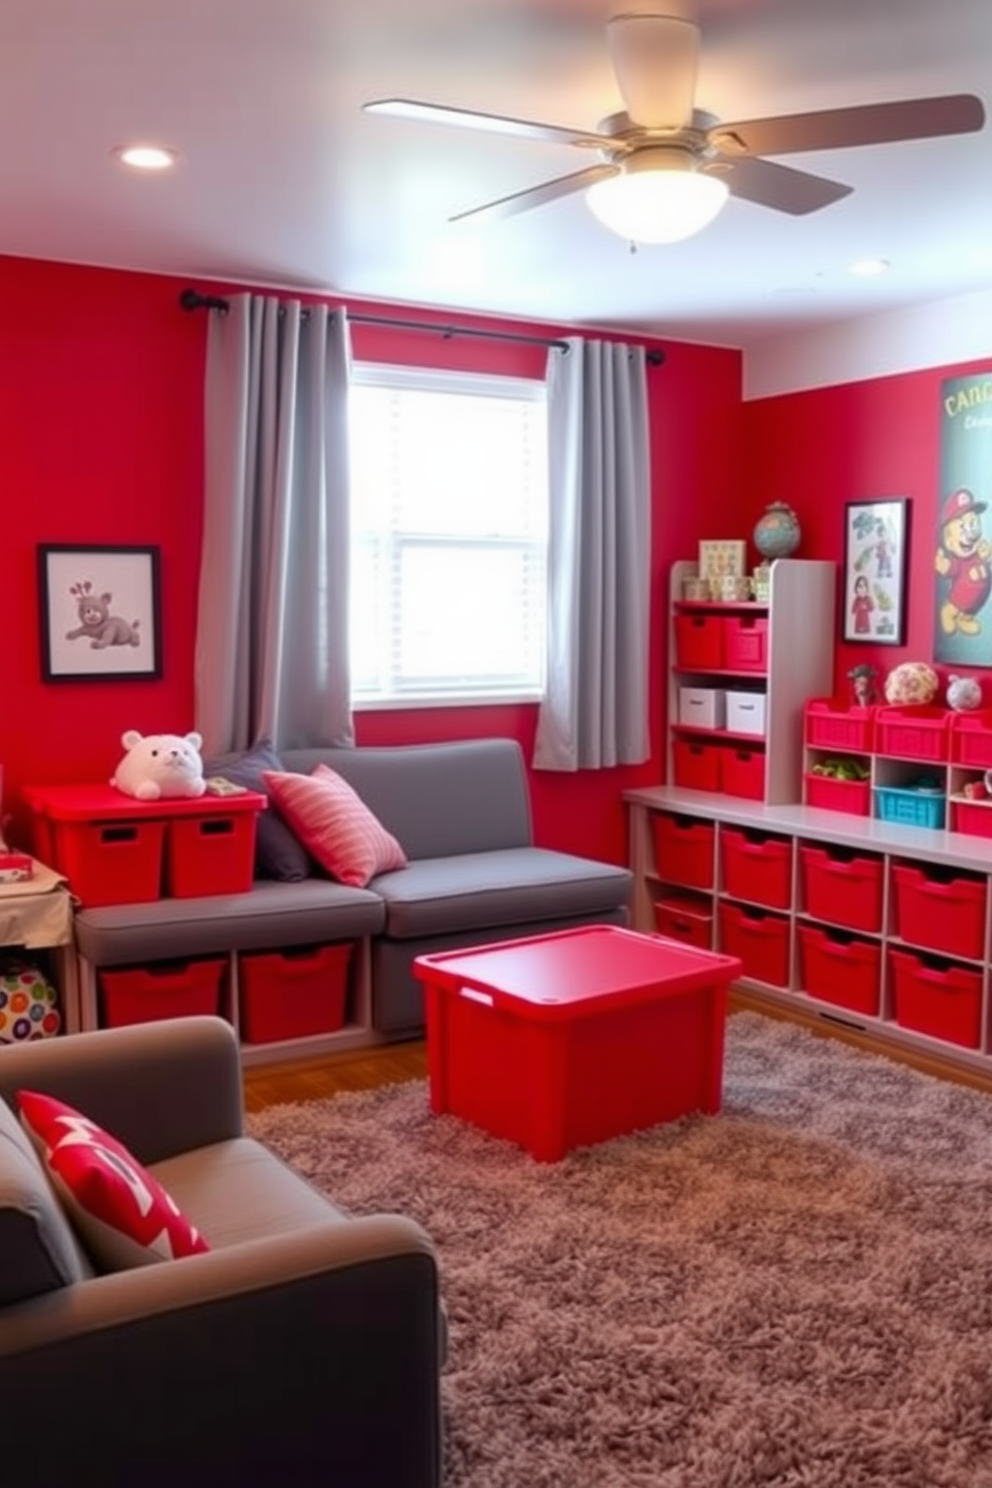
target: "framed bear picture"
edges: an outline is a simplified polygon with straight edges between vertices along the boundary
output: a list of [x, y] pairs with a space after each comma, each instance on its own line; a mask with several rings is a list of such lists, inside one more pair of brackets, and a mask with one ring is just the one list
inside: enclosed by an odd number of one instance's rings
[[38, 546], [39, 606], [42, 674], [45, 681], [128, 680], [161, 678], [160, 554], [157, 546], [107, 546], [72, 544]]

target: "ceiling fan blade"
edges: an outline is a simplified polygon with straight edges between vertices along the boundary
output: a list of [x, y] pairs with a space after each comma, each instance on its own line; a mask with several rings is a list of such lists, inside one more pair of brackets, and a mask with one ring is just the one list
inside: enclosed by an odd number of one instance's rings
[[652, 14], [618, 14], [607, 20], [607, 31], [614, 71], [627, 113], [633, 122], [645, 128], [680, 128], [688, 126], [692, 120], [699, 50], [699, 28], [690, 20], [675, 16]]
[[616, 143], [609, 136], [549, 124], [400, 98], [372, 100], [363, 105], [364, 111], [417, 121], [458, 127], [522, 138], [596, 149]]
[[587, 188], [600, 181], [619, 174], [619, 167], [608, 164], [590, 166], [578, 172], [550, 180], [542, 184], [458, 213], [450, 217], [449, 221], [454, 222], [485, 215], [500, 218], [511, 216], [548, 203], [562, 197]]
[[715, 173], [725, 180], [733, 196], [792, 215], [803, 215], [819, 210], [850, 194], [854, 188], [844, 184], [755, 157], [744, 157], [723, 163]]
[[965, 94], [881, 103], [817, 112], [715, 125], [708, 133], [707, 140], [726, 156], [777, 155], [802, 151], [827, 150], [973, 132], [983, 128], [986, 113], [979, 97]]

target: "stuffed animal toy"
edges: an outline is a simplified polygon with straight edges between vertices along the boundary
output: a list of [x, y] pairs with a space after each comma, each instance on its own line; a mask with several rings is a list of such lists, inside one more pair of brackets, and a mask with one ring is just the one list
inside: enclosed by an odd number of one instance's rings
[[144, 737], [134, 729], [122, 734], [122, 744], [127, 752], [119, 764], [110, 784], [123, 792], [140, 800], [151, 801], [163, 798], [200, 797], [206, 792], [200, 750], [203, 740], [199, 733], [191, 732], [184, 736], [164, 734]]
[[952, 674], [948, 680], [946, 699], [948, 707], [956, 711], [973, 711], [981, 706], [982, 697], [980, 685], [974, 678], [960, 676]]

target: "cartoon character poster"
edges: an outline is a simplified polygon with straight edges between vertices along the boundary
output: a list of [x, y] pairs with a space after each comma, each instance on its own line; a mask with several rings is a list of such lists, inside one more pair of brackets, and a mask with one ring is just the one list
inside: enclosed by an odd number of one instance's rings
[[846, 518], [845, 555], [844, 640], [898, 645], [903, 643], [905, 624], [905, 591], [908, 501], [901, 498], [848, 504]]
[[936, 590], [934, 660], [972, 667], [992, 667], [992, 513], [989, 509], [992, 498], [992, 371], [944, 380], [941, 390], [940, 487], [934, 562]]

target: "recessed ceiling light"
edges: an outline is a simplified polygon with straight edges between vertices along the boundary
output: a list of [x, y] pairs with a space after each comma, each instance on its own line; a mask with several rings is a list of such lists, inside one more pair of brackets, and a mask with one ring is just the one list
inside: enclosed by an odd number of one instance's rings
[[852, 262], [848, 267], [848, 272], [853, 275], [863, 277], [875, 276], [886, 272], [890, 266], [889, 261], [882, 258], [864, 258]]
[[167, 170], [175, 166], [178, 160], [178, 153], [164, 147], [144, 144], [117, 147], [112, 153], [123, 164], [131, 169], [154, 172]]

